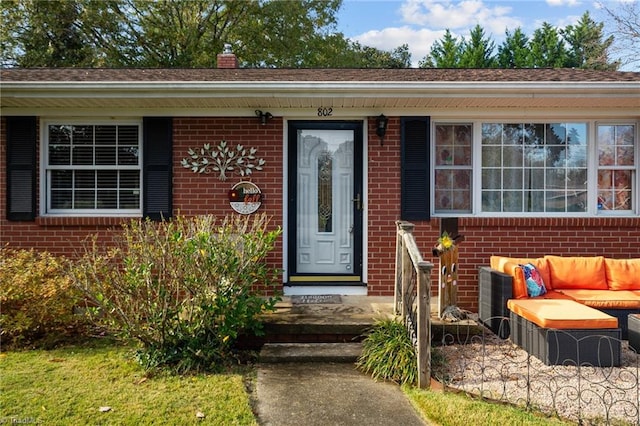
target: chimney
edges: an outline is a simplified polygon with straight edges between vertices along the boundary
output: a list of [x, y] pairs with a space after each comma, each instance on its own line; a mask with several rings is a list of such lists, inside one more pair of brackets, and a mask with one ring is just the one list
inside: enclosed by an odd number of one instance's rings
[[217, 55], [217, 69], [233, 69], [238, 68], [238, 60], [236, 56], [232, 51], [231, 44], [225, 43], [223, 53]]

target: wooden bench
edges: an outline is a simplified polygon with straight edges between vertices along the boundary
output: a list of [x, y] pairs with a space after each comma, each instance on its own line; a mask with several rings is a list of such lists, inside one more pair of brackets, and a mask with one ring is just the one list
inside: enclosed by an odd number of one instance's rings
[[537, 357], [547, 365], [588, 365], [604, 367], [619, 366], [621, 362], [621, 331], [616, 318], [600, 311], [571, 300], [549, 299], [512, 299], [507, 302], [510, 312], [511, 340], [532, 355]]

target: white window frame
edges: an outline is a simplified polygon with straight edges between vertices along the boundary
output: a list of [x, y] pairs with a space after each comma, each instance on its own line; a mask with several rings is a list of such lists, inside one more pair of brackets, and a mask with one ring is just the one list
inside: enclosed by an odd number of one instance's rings
[[[432, 116], [431, 124], [430, 171], [432, 186], [430, 193], [430, 212], [432, 217], [537, 217], [541, 218], [564, 217], [638, 217], [640, 207], [640, 121], [633, 118], [605, 120], [590, 118], [582, 118], [578, 116], [551, 118], [547, 116], [523, 117], [486, 117], [466, 119], [462, 118], [450, 119]], [[585, 212], [482, 212], [482, 123], [528, 123], [586, 123], [587, 153], [587, 208]], [[473, 125], [472, 160], [473, 166], [471, 203], [472, 207], [472, 213], [464, 213], [453, 211], [435, 211], [435, 126], [439, 124], [469, 124]], [[633, 197], [631, 210], [605, 211], [598, 209], [598, 157], [597, 134], [598, 125], [635, 125], [635, 170], [633, 174]]]
[[[88, 118], [83, 119], [46, 118], [40, 121], [40, 139], [41, 143], [40, 152], [40, 215], [44, 217], [60, 216], [71, 217], [107, 217], [132, 216], [141, 217], [143, 205], [143, 125], [142, 120], [126, 119], [119, 120], [93, 119]], [[51, 167], [48, 162], [49, 130], [50, 125], [87, 126], [113, 125], [120, 126], [138, 126], [138, 148], [139, 164], [135, 166], [98, 166], [103, 169], [120, 170], [138, 170], [140, 175], [139, 188], [139, 208], [135, 209], [51, 209], [51, 182], [50, 171], [60, 167]], [[76, 170], [82, 169], [95, 170], [96, 165], [72, 167]]]
[[[430, 165], [430, 176], [432, 184], [431, 199], [430, 203], [432, 212], [432, 215], [441, 216], [467, 216], [473, 214], [475, 202], [474, 192], [477, 188], [474, 184], [476, 150], [475, 149], [475, 139], [476, 123], [472, 120], [433, 120], [430, 131], [431, 136], [430, 151], [431, 164]], [[471, 126], [471, 164], [467, 166], [455, 165], [444, 165], [436, 166], [436, 160], [437, 153], [436, 146], [436, 141], [437, 135], [436, 130], [437, 126]], [[471, 170], [469, 186], [470, 196], [469, 205], [470, 203], [470, 211], [456, 210], [436, 210], [436, 170]]]
[[[614, 120], [610, 121], [595, 121], [593, 124], [593, 148], [591, 153], [593, 160], [593, 178], [590, 175], [590, 180], [593, 179], [595, 187], [594, 206], [597, 216], [621, 216], [638, 215], [638, 197], [640, 193], [638, 186], [640, 182], [640, 166], [639, 162], [640, 158], [640, 131], [638, 122], [631, 120]], [[612, 167], [600, 166], [599, 162], [598, 139], [598, 130], [599, 126], [625, 126], [627, 125], [634, 126], [635, 131], [634, 136], [634, 167], [610, 166]], [[607, 210], [598, 208], [598, 182], [599, 172], [601, 169], [624, 170], [632, 170], [632, 183], [633, 185], [631, 206], [629, 210]]]

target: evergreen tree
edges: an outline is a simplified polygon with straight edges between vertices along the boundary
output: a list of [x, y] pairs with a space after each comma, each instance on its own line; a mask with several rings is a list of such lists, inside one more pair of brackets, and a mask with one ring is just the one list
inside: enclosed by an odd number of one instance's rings
[[530, 51], [528, 45], [529, 41], [527, 37], [519, 26], [512, 34], [508, 29], [506, 32], [506, 39], [498, 48], [497, 63], [499, 68], [529, 68], [532, 66], [531, 62]]
[[568, 53], [568, 66], [580, 68], [607, 70], [615, 70], [619, 67], [619, 62], [610, 62], [608, 51], [614, 40], [612, 35], [603, 40], [603, 23], [598, 24], [591, 19], [589, 12], [585, 12], [576, 25], [568, 25], [561, 33], [569, 46]]
[[535, 30], [529, 43], [532, 59], [531, 66], [541, 68], [561, 68], [567, 66], [568, 62], [568, 56], [567, 51], [557, 29], [545, 21], [540, 28]]
[[493, 56], [493, 52], [495, 48], [494, 42], [487, 38], [483, 29], [480, 25], [476, 25], [471, 31], [468, 40], [463, 41], [460, 63], [460, 68], [495, 68], [496, 62]]
[[459, 68], [460, 66], [462, 49], [462, 42], [458, 41], [451, 33], [449, 29], [447, 29], [442, 39], [434, 42], [430, 49], [430, 53], [423, 58], [419, 63], [419, 68]]

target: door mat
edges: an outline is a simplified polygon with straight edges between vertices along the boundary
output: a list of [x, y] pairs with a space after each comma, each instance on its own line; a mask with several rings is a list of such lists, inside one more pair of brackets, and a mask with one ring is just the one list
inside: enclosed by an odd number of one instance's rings
[[291, 300], [292, 304], [341, 304], [341, 299], [340, 295], [292, 295]]

